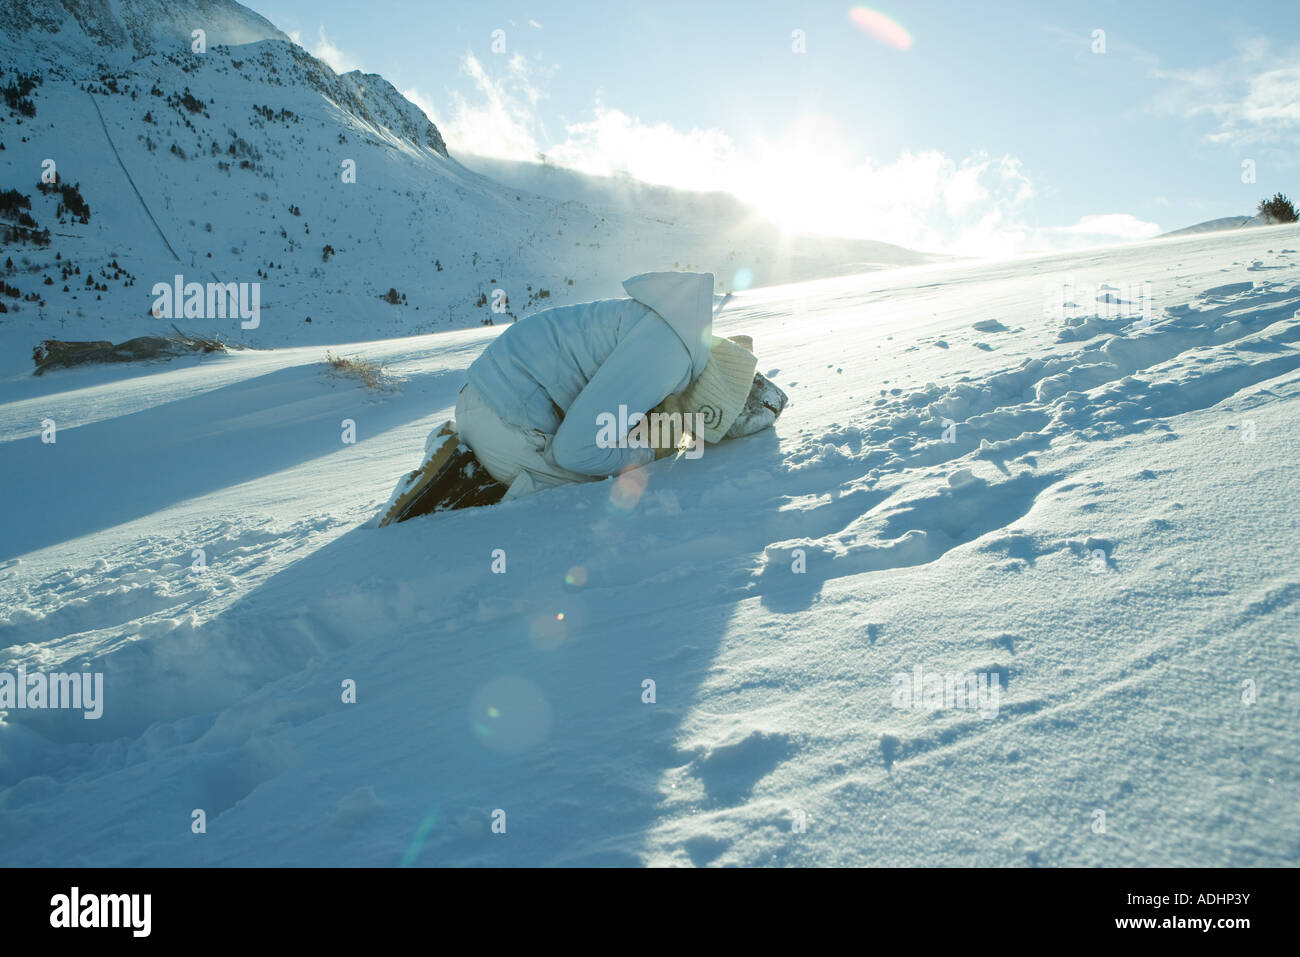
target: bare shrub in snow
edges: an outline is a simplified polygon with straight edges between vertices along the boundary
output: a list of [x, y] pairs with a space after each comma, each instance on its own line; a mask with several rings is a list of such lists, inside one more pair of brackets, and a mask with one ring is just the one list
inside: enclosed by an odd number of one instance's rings
[[387, 386], [389, 378], [383, 366], [370, 360], [354, 357], [335, 356], [327, 350], [326, 361], [333, 373], [358, 378], [368, 389], [381, 390]]

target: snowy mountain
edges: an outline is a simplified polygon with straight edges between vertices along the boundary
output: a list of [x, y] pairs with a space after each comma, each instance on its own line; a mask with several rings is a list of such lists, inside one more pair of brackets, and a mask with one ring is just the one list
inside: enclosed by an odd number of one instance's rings
[[[23, 669], [102, 676], [101, 716], [9, 706], [0, 717], [0, 835], [7, 865], [126, 865], [1294, 865], [1299, 858], [1296, 660], [1300, 657], [1300, 551], [1288, 510], [1300, 494], [1300, 226], [1274, 226], [1004, 262], [931, 265], [738, 293], [717, 329], [752, 335], [763, 369], [791, 395], [775, 430], [708, 448], [700, 461], [660, 461], [619, 478], [375, 529], [374, 514], [452, 407], [466, 367], [496, 332], [486, 327], [349, 346], [389, 370], [382, 389], [329, 373], [319, 345], [249, 351], [153, 366], [84, 368], [0, 380], [0, 499], [6, 506], [0, 565], [0, 675]], [[355, 423], [357, 442], [340, 441], [342, 420]]]
[[1161, 234], [1158, 238], [1186, 236], [1195, 235], [1208, 232], [1214, 232], [1268, 224], [1266, 220], [1259, 216], [1230, 216], [1204, 222], [1187, 227]]
[[[0, 207], [5, 313], [0, 316], [0, 372], [29, 367], [30, 348], [42, 338], [113, 340], [167, 330], [175, 320], [191, 331], [260, 346], [354, 341], [506, 321], [543, 306], [616, 294], [627, 272], [674, 268], [714, 271], [724, 290], [930, 259], [897, 247], [832, 240], [791, 241], [740, 205], [660, 189], [628, 204], [568, 176], [572, 194], [536, 192], [490, 179], [456, 162], [435, 125], [381, 77], [355, 71], [339, 76], [257, 15], [228, 0], [38, 0], [7, 6], [0, 16], [0, 87], [8, 89], [0, 113], [5, 199]], [[259, 301], [257, 322], [157, 308], [155, 286], [181, 275], [184, 283], [256, 283]]]
[[70, 59], [84, 64], [119, 65], [139, 57], [191, 48], [193, 30], [202, 29], [209, 44], [237, 45], [272, 39], [286, 42], [290, 39], [257, 13], [227, 0], [18, 0], [0, 10], [0, 31], [15, 45], [22, 43], [28, 56], [52, 70]]

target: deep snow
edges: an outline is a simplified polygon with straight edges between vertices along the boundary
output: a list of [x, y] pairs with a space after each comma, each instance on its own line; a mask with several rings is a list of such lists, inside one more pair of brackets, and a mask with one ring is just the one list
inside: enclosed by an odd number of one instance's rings
[[[1294, 517], [1300, 400], [1300, 228], [1266, 228], [1007, 262], [919, 267], [739, 293], [720, 318], [720, 331], [753, 335], [760, 365], [792, 398], [775, 430], [600, 483], [564, 488], [493, 508], [430, 516], [380, 531], [371, 522], [399, 475], [418, 461], [426, 433], [448, 417], [468, 364], [496, 330], [483, 328], [335, 348], [388, 363], [390, 387], [374, 392], [326, 371], [322, 345], [0, 379], [5, 529], [0, 564], [0, 668], [104, 671], [105, 716], [11, 710], [0, 722], [0, 835], [7, 864], [496, 864], [1243, 865], [1297, 863], [1297, 643], [1300, 561]], [[895, 676], [922, 671], [998, 677], [998, 713], [897, 708]], [[341, 443], [341, 420], [356, 421], [357, 444]], [[206, 810], [207, 833], [191, 833], [193, 809]], [[45, 418], [59, 426], [54, 445], [38, 437]], [[340, 701], [344, 680], [356, 681], [356, 704]]]

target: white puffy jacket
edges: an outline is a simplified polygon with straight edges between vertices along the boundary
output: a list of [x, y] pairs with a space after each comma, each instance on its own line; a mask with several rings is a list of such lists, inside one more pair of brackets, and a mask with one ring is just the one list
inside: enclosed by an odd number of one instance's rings
[[547, 455], [562, 468], [584, 475], [605, 476], [653, 460], [654, 450], [597, 447], [597, 416], [626, 406], [629, 413], [648, 412], [667, 396], [684, 390], [708, 362], [711, 337], [714, 276], [710, 273], [657, 272], [632, 277], [622, 284], [630, 298], [605, 300], [548, 309], [509, 325], [468, 368], [468, 380], [503, 421], [551, 436]]

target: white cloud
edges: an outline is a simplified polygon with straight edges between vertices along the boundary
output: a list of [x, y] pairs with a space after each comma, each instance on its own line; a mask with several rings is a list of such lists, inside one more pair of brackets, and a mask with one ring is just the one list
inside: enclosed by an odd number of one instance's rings
[[287, 34], [293, 42], [303, 47], [314, 56], [323, 61], [337, 73], [342, 74], [359, 68], [359, 64], [350, 56], [328, 39], [321, 24], [318, 28], [317, 38], [315, 42], [310, 41], [304, 42], [299, 31], [291, 31]]
[[691, 130], [682, 132], [664, 123], [646, 124], [618, 110], [596, 106], [594, 120], [567, 125], [565, 139], [545, 151], [549, 160], [594, 175], [627, 174], [647, 182], [695, 190], [723, 190], [734, 186], [739, 172], [735, 146], [727, 135], [717, 130]]
[[435, 114], [434, 108], [431, 100], [415, 87], [410, 87], [401, 91], [401, 94], [404, 98], [413, 103], [423, 111], [428, 118], [432, 119]]
[[504, 76], [495, 80], [473, 54], [467, 54], [461, 68], [470, 78], [478, 94], [478, 101], [472, 104], [459, 91], [449, 94], [449, 111], [435, 115], [424, 102], [417, 103], [435, 122], [451, 149], [487, 156], [508, 159], [535, 160], [540, 150], [534, 131], [540, 128], [534, 108], [543, 96], [542, 90], [533, 82], [526, 59], [517, 53], [507, 61]]
[[1192, 69], [1172, 70], [1154, 69], [1152, 75], [1166, 84], [1153, 101], [1156, 111], [1191, 118], [1210, 118], [1216, 128], [1204, 135], [1205, 141], [1238, 145], [1273, 142], [1294, 138], [1300, 126], [1300, 68], [1294, 55], [1280, 57], [1271, 53], [1269, 41], [1258, 37], [1239, 43], [1234, 55], [1214, 65]]
[[792, 231], [873, 239], [925, 250], [984, 256], [1145, 238], [1158, 232], [1158, 227], [1126, 214], [1089, 215], [1073, 226], [1041, 229], [1028, 226], [1025, 215], [1036, 190], [1018, 158], [977, 153], [957, 160], [936, 150], [908, 151], [886, 162], [855, 155], [850, 138], [833, 117], [810, 114], [793, 123], [776, 142], [739, 143], [727, 132], [713, 128], [681, 130], [665, 122], [648, 122], [597, 101], [590, 118], [568, 123], [561, 137], [548, 138], [535, 109], [545, 93], [526, 60], [517, 54], [495, 73], [470, 54], [462, 65], [476, 89], [473, 101], [456, 92], [449, 95], [447, 111], [439, 112], [415, 89], [406, 93], [440, 127], [452, 151], [531, 162], [543, 155], [550, 162], [593, 175], [627, 175], [642, 181], [690, 190], [730, 192]]
[[718, 129], [679, 130], [665, 123], [648, 124], [615, 109], [597, 106], [593, 120], [568, 125], [565, 139], [544, 150], [549, 160], [591, 174], [624, 173], [647, 182], [695, 190], [730, 192], [792, 231], [876, 239], [912, 247], [976, 255], [1013, 252], [1022, 246], [1029, 231], [1019, 218], [1034, 189], [1018, 161], [1011, 157], [993, 158], [979, 153], [958, 162], [937, 151], [908, 152], [886, 163], [854, 159], [835, 121], [820, 116], [794, 124], [778, 142], [742, 146]]
[[1271, 70], [1251, 78], [1248, 93], [1240, 103], [1240, 119], [1245, 122], [1258, 125], [1273, 124], [1288, 126], [1300, 125], [1300, 64]]
[[1136, 241], [1153, 237], [1161, 231], [1158, 224], [1143, 221], [1130, 214], [1123, 213], [1085, 215], [1079, 222], [1071, 226], [1054, 228], [1049, 231], [1097, 242], [1113, 242]]

